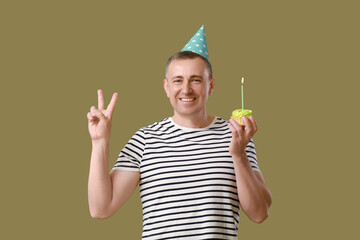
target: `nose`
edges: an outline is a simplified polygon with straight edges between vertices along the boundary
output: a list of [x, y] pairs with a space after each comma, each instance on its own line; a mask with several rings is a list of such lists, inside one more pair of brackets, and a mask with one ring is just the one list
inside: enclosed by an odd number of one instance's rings
[[189, 81], [184, 81], [182, 88], [182, 94], [185, 95], [189, 95], [192, 91], [191, 85]]

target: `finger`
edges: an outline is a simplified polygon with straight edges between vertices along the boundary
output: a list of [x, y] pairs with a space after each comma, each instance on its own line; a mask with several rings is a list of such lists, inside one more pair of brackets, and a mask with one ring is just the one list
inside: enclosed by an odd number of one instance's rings
[[88, 112], [87, 115], [87, 117], [89, 121], [93, 120], [93, 118], [90, 112]]
[[238, 137], [238, 132], [231, 122], [228, 124], [228, 126], [229, 128], [232, 133], [232, 136], [236, 138]]
[[100, 119], [101, 119], [105, 118], [101, 111], [100, 111], [93, 106], [91, 108], [91, 115], [92, 117], [96, 117]]
[[98, 118], [100, 120], [104, 120], [105, 118], [106, 117], [102, 114], [103, 113], [98, 110], [97, 110], [93, 113], [92, 114], [93, 118]]
[[244, 130], [244, 126], [239, 124], [238, 122], [232, 119], [230, 119], [230, 123], [231, 122], [233, 127], [238, 131], [240, 131]]
[[90, 112], [93, 116], [93, 113], [96, 113], [94, 112], [98, 110], [94, 107], [96, 106], [91, 106], [90, 111]]
[[245, 124], [245, 132], [251, 135], [251, 137], [254, 133], [254, 129], [255, 130], [253, 125], [251, 121], [250, 121], [248, 117], [243, 117], [243, 120]]
[[240, 123], [231, 118], [235, 123], [235, 125], [238, 125], [243, 131], [245, 129], [245, 125], [238, 124]]
[[118, 96], [118, 93], [115, 92], [113, 95], [111, 100], [107, 108], [108, 112], [109, 110], [110, 116], [111, 116], [114, 110]]
[[230, 121], [230, 125], [229, 127], [233, 134], [233, 136], [237, 138], [237, 139], [241, 139], [245, 133], [243, 127], [243, 125], [241, 125], [236, 121], [232, 119]]
[[253, 116], [252, 116], [249, 118], [252, 123], [254, 127], [255, 132], [257, 132], [258, 128], [257, 124]]
[[104, 108], [104, 102], [103, 93], [101, 89], [100, 89], [97, 91], [98, 95], [98, 108], [99, 110], [103, 110]]
[[90, 122], [96, 121], [97, 117], [95, 116], [96, 115], [90, 112], [88, 112], [87, 117]]

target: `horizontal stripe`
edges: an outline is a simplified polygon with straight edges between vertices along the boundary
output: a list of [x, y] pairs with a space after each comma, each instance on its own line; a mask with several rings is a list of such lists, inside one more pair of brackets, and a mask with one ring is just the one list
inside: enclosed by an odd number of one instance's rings
[[[146, 160], [147, 161], [154, 159], [169, 158], [178, 158], [187, 157], [202, 156], [206, 154], [210, 154], [208, 155], [215, 154], [224, 153], [228, 155], [225, 157], [229, 157], [229, 151], [225, 150], [227, 151], [220, 151], [204, 153], [195, 153], [189, 154], [191, 153], [186, 154], [182, 154], [166, 155], [161, 155], [154, 157], [147, 157]], [[145, 161], [144, 159], [143, 162]], [[182, 153], [184, 153], [183, 151]]]
[[203, 203], [186, 205], [176, 206], [165, 208], [156, 208], [156, 209], [144, 212], [144, 215], [149, 214], [156, 212], [165, 212], [168, 210], [181, 209], [181, 212], [180, 210], [176, 210], [177, 215], [182, 213], [182, 211], [186, 211], [187, 208], [192, 208], [197, 206], [216, 205], [224, 205], [222, 206], [228, 205], [233, 207], [237, 209], [239, 209], [239, 207], [230, 203], [224, 202], [207, 202]]
[[164, 204], [179, 203], [181, 202], [182, 203], [190, 201], [202, 200], [207, 199], [217, 199], [215, 198], [223, 199], [234, 200], [232, 201], [238, 202], [238, 199], [226, 197], [218, 196], [203, 196], [205, 197], [191, 198], [184, 200], [185, 199], [170, 201], [154, 204], [147, 206], [143, 207], [143, 211], [144, 210], [150, 207], [159, 206]]
[[212, 218], [217, 219], [215, 218], [229, 219], [234, 220], [238, 225], [238, 221], [235, 219], [233, 219], [233, 215], [217, 214], [205, 214], [207, 215], [203, 215], [189, 216], [188, 217], [179, 219], [180, 218], [170, 218], [165, 220], [157, 221], [153, 221], [147, 224], [145, 222], [144, 226], [159, 224], [166, 222], [178, 221], [182, 221], [194, 219], [200, 219], [212, 217]]
[[[145, 181], [143, 180], [150, 178], [148, 177], [152, 177], [166, 174], [173, 173], [180, 173], [192, 171], [203, 170], [202, 168], [198, 168], [194, 169], [181, 170], [173, 171], [168, 171], [155, 174], [149, 175], [145, 177], [141, 177], [141, 181]], [[217, 170], [224, 169], [233, 170], [233, 168], [231, 167], [226, 167], [222, 166], [224, 167], [207, 167], [207, 169], [219, 169]]]
[[[169, 233], [180, 232], [184, 232], [197, 230], [206, 229], [210, 229], [214, 230], [218, 229], [222, 229], [235, 230], [232, 228], [230, 228], [222, 226], [208, 226], [204, 227], [201, 227], [185, 229], [175, 230], [171, 231], [167, 231], [155, 234], [145, 235], [143, 235], [143, 238], [152, 237], [152, 236], [161, 235], [159, 234], [164, 235]], [[220, 232], [212, 232], [212, 234], [215, 233], [223, 235], [236, 236], [236, 234], [228, 234], [222, 231], [218, 231]], [[194, 236], [200, 236], [197, 234], [190, 234], [192, 235], [178, 236], [176, 237]], [[206, 234], [210, 234], [208, 233], [203, 233], [200, 235]], [[166, 239], [165, 237], [164, 239]]]
[[[188, 132], [177, 134], [172, 134], [162, 135], [164, 134], [158, 135], [150, 134], [147, 136], [147, 140], [151, 139], [166, 140], [172, 139], [178, 137], [178, 138], [193, 139], [204, 137], [213, 136], [219, 136], [224, 137], [224, 135], [227, 137], [231, 136], [230, 134], [223, 130], [222, 133], [215, 133], [215, 131], [211, 131], [210, 133], [201, 133], [203, 134], [196, 132]], [[180, 132], [178, 131], [174, 131], [174, 133], [176, 132]]]
[[[132, 149], [131, 149], [129, 145], [128, 145], [124, 148], [128, 151], [123, 150], [122, 153], [127, 154], [131, 156], [135, 156], [133, 154], [137, 155], [138, 156], [133, 158], [140, 158], [143, 156], [134, 150]], [[127, 153], [127, 151], [131, 152], [132, 153]]]
[[[171, 196], [167, 196], [165, 195], [159, 196], [155, 199], [142, 200], [142, 204], [144, 205], [146, 203], [150, 201], [158, 200], [164, 198], [178, 197], [183, 196], [191, 195], [195, 195], [203, 193], [217, 193], [217, 194], [221, 193], [228, 194], [229, 197], [231, 193], [232, 194], [237, 196], [237, 192], [235, 192], [227, 190], [205, 190], [207, 191], [202, 191], [190, 192], [179, 194], [172, 194]], [[216, 194], [215, 196], [217, 196]]]
[[[160, 178], [156, 179], [155, 181], [159, 181], [175, 179], [182, 178], [180, 179], [189, 178], [194, 178], [194, 175], [182, 175], [180, 176], [176, 176]], [[219, 172], [207, 172], [205, 173], [199, 173], [195, 176], [198, 177], [203, 176], [207, 176], [212, 175], [219, 174]], [[235, 177], [235, 175], [234, 173], [222, 172], [221, 175], [228, 175], [232, 177]], [[146, 185], [152, 183], [153, 181], [148, 181], [146, 182], [142, 182], [138, 185], [141, 186]], [[196, 179], [195, 181], [197, 181]], [[145, 188], [144, 186], [143, 188]]]
[[[221, 146], [209, 147], [205, 147], [197, 146], [197, 148], [190, 149], [188, 150], [184, 149], [178, 150], [174, 150], [158, 151], [154, 151], [145, 153], [144, 156], [152, 154], [161, 154], [178, 153], [190, 152], [199, 151], [210, 150], [219, 149], [223, 149], [227, 147]], [[178, 145], [177, 149], [181, 148]], [[227, 151], [223, 151], [228, 153], [228, 149]], [[155, 148], [153, 149], [157, 149], [159, 148]], [[147, 150], [149, 150], [148, 147]], [[209, 154], [211, 153], [210, 151]], [[218, 152], [213, 152], [216, 153]]]
[[[181, 156], [177, 155], [173, 155], [166, 157], [167, 156], [162, 156], [158, 158], [151, 158], [146, 161], [148, 162], [142, 162], [142, 166], [144, 169], [142, 172], [144, 175], [149, 171], [156, 169], [170, 168], [179, 167], [188, 167], [200, 165], [204, 165], [209, 164], [213, 165], [218, 164], [230, 164], [232, 168], [233, 163], [232, 159], [225, 159], [229, 156], [225, 155], [213, 156], [202, 157], [200, 158], [197, 156], [202, 156], [205, 154], [192, 154], [188, 156], [184, 155]], [[160, 160], [158, 159], [167, 159], [160, 161], [156, 162], [156, 160]], [[191, 158], [186, 158], [190, 156]], [[153, 161], [150, 160], [155, 160]], [[159, 166], [156, 165], [161, 165]]]
[[[188, 141], [194, 143], [202, 143], [203, 145], [206, 144], [210, 144], [214, 143], [210, 141], [216, 141], [228, 139], [231, 139], [231, 136], [228, 137], [224, 137], [220, 138], [221, 137], [215, 138], [207, 138], [205, 143], [202, 139], [202, 141], [197, 141], [189, 139], [185, 139]], [[184, 139], [180, 139], [176, 141], [169, 141], [165, 139], [151, 142], [149, 138], [148, 140], [147, 138], [148, 144], [176, 144], [184, 142]]]
[[[162, 229], [164, 228], [168, 228], [181, 226], [190, 225], [198, 224], [209, 223], [221, 223], [234, 224], [234, 222], [227, 221], [215, 220], [206, 220], [208, 221], [196, 222], [191, 222], [179, 224], [175, 224], [163, 226], [162, 227], [152, 228], [151, 227], [151, 231], [156, 230]], [[145, 230], [142, 232], [145, 232], [150, 231], [150, 229], [149, 230]]]
[[[195, 214], [199, 212], [214, 211], [218, 211], [222, 213], [224, 213], [229, 212], [233, 214], [233, 216], [238, 216], [238, 211], [233, 211], [232, 209], [220, 208], [203, 208], [205, 209], [200, 209], [187, 211], [183, 211], [180, 213], [184, 214], [189, 214], [190, 217], [192, 215], [190, 214]], [[151, 220], [153, 221], [153, 219], [164, 217], [166, 216], [167, 217], [173, 215], [178, 215], [179, 213], [180, 212], [172, 212], [168, 213], [154, 216], [151, 216]], [[148, 214], [144, 214], [144, 217], [143, 215], [145, 222], [148, 218], [149, 219], [147, 215], [150, 215]], [[182, 218], [177, 218], [180, 219]]]
[[[210, 187], [210, 186], [197, 185], [199, 186], [191, 186], [179, 188], [167, 189], [160, 190], [158, 191], [145, 194], [142, 192], [145, 190], [140, 189], [141, 197], [145, 197], [149, 195], [150, 194], [162, 193], [171, 191], [188, 190], [195, 188], [199, 188]], [[211, 187], [219, 186], [222, 187], [227, 187], [236, 189], [236, 185], [220, 184], [211, 184]]]
[[[194, 183], [194, 181], [192, 180], [190, 181], [184, 181], [169, 183], [160, 184], [154, 185], [150, 187], [146, 188], [144, 187], [143, 186], [142, 191], [148, 190], [152, 188], [155, 188], [178, 185], [185, 185], [189, 183]], [[222, 180], [224, 182], [230, 181], [231, 182], [235, 182], [236, 184], [236, 180], [232, 179], [224, 178], [205, 178], [207, 179], [196, 180], [196, 183], [200, 183], [204, 181], [209, 182], [220, 180]]]
[[[146, 151], [153, 150], [157, 150], [165, 148], [171, 148], [169, 149], [175, 148], [179, 148], [196, 147], [200, 147], [198, 148], [204, 147], [204, 144], [194, 143], [190, 143], [192, 144], [177, 145], [173, 145], [169, 144], [157, 146], [156, 144], [153, 144], [146, 146]], [[228, 146], [229, 143], [230, 145], [230, 141], [223, 141], [221, 142], [217, 142], [212, 144], [212, 146], [216, 147], [220, 147], [218, 146], [219, 144], [221, 148], [222, 147], [224, 147]], [[191, 151], [191, 148], [187, 148], [190, 149]]]

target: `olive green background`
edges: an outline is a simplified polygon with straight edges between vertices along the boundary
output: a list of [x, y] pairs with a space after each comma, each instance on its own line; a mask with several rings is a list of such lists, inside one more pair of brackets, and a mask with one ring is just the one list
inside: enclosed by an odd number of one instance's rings
[[181, 49], [201, 26], [205, 25], [209, 54], [216, 80], [215, 90], [208, 103], [208, 113], [228, 119], [233, 109], [240, 108], [240, 78], [245, 77], [245, 107], [252, 109], [260, 129], [255, 137], [259, 164], [273, 196], [270, 217], [261, 225], [253, 223], [241, 212], [239, 239], [352, 239], [358, 235], [359, 194], [358, 117], [359, 63], [359, 4], [353, 1], [203, 1], [0, 1], [1, 129], [1, 239], [140, 239], [142, 227], [141, 205], [138, 191], [111, 219], [95, 220], [90, 217], [87, 200], [87, 183], [91, 147], [86, 115], [91, 105], [97, 105], [96, 89], [102, 88], [107, 104], [113, 92], [120, 92], [113, 119], [109, 168], [113, 166], [122, 147], [137, 129], [172, 115], [172, 109], [163, 91], [162, 84], [166, 59]]

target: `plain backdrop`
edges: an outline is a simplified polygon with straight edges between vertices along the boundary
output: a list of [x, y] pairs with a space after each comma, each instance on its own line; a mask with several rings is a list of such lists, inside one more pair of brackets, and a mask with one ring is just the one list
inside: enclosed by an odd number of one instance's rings
[[103, 89], [106, 105], [115, 91], [120, 95], [114, 112], [109, 165], [109, 169], [113, 166], [119, 153], [130, 137], [140, 128], [172, 115], [172, 109], [162, 87], [167, 58], [181, 49], [201, 26], [205, 25], [209, 54], [216, 80], [215, 90], [208, 103], [208, 114], [228, 119], [233, 109], [241, 108], [240, 85], [241, 77], [245, 77], [244, 96], [246, 108], [253, 110], [260, 129], [254, 138], [260, 167], [273, 196], [269, 219], [260, 225], [253, 223], [241, 212], [239, 231], [239, 239], [351, 239], [358, 237], [359, 191], [359, 158], [357, 153], [359, 128], [358, 98], [359, 80], [359, 5], [357, 1], [306, 1], [202, 1], [35, 1], [1, 1], [0, 5], [1, 153], [0, 183], [1, 187], [1, 239], [141, 239], [142, 212], [138, 189], [126, 204], [109, 220], [95, 220], [90, 217], [87, 199], [87, 185], [91, 147], [86, 115], [92, 105], [97, 105], [96, 89]]

